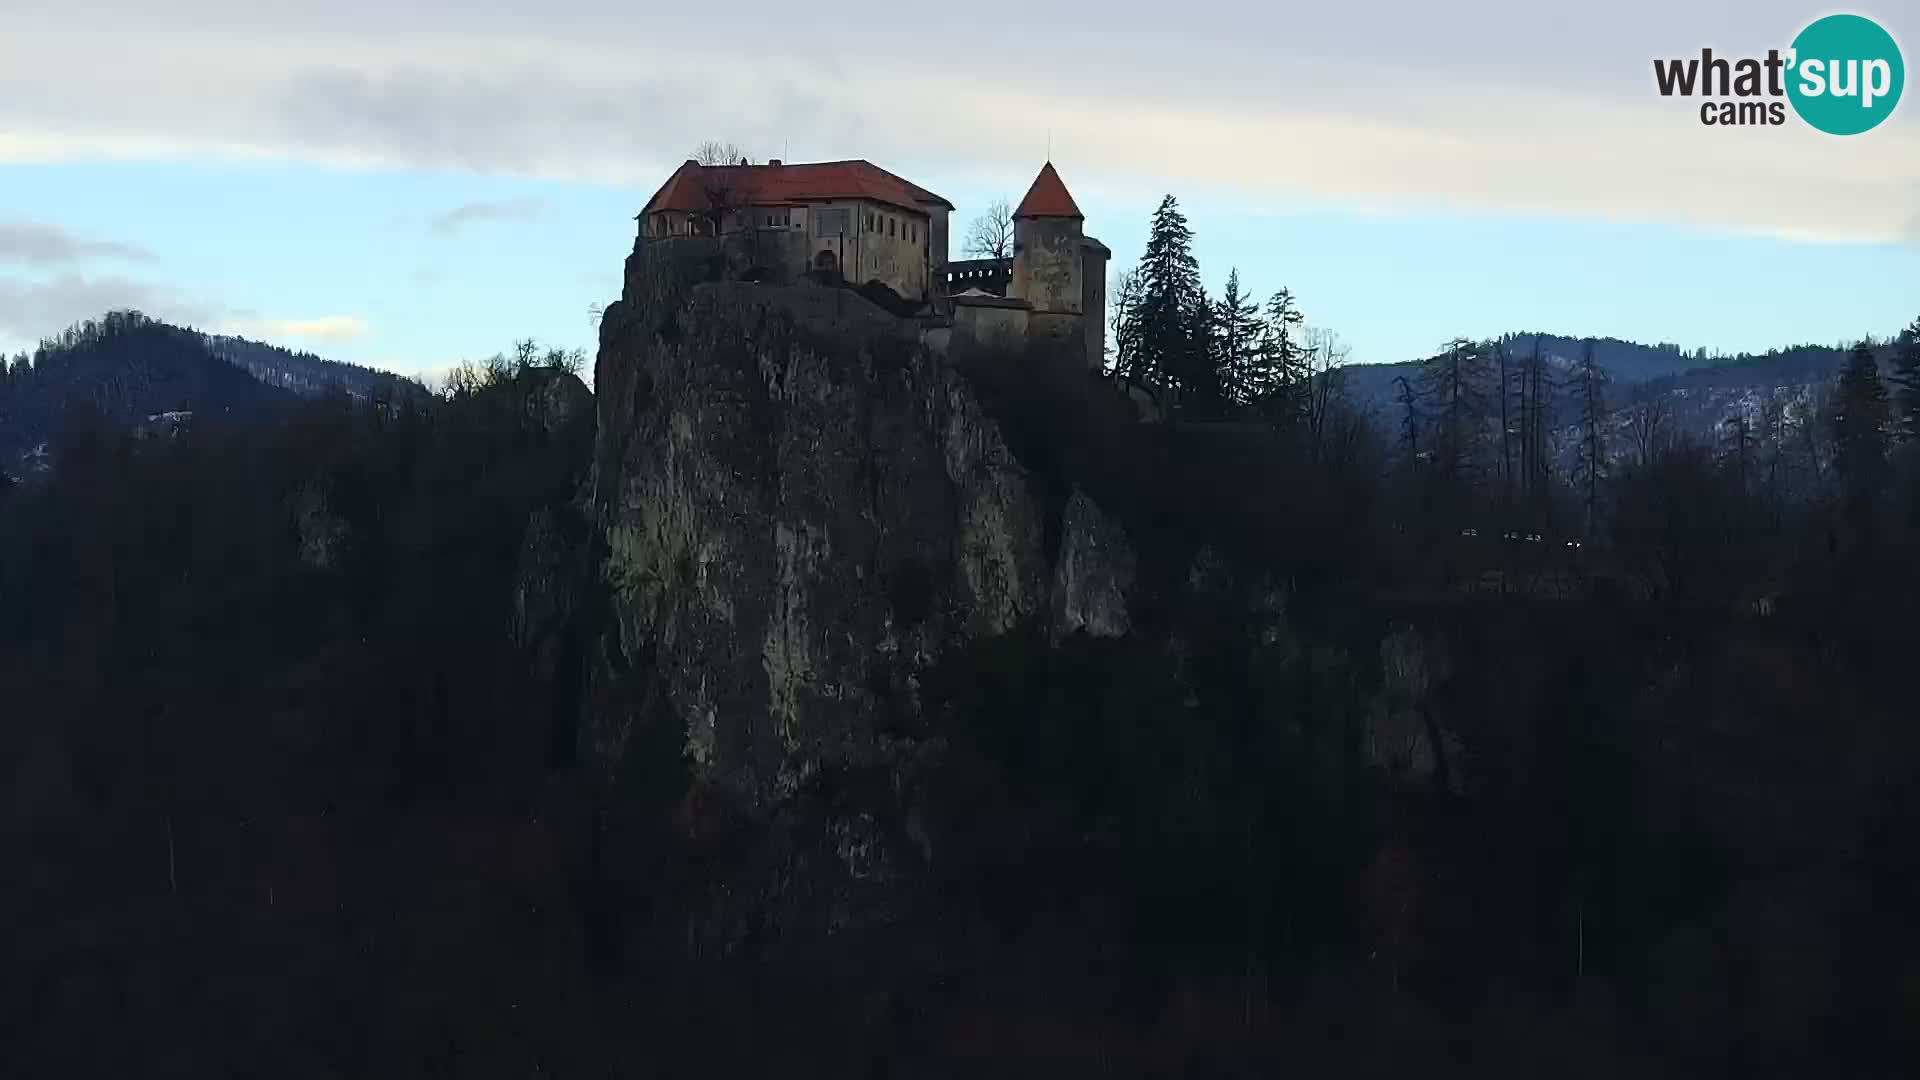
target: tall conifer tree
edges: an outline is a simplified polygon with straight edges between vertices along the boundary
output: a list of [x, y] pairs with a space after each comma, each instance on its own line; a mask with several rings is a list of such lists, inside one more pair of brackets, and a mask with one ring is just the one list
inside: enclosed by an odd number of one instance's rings
[[1265, 329], [1258, 304], [1244, 291], [1236, 268], [1231, 271], [1223, 295], [1214, 308], [1214, 367], [1219, 372], [1226, 400], [1236, 404], [1246, 404], [1258, 399], [1259, 354]]
[[1843, 493], [1850, 511], [1857, 514], [1869, 513], [1887, 484], [1888, 474], [1886, 431], [1889, 416], [1888, 397], [1871, 347], [1863, 341], [1854, 351], [1843, 370], [1832, 405], [1832, 423], [1834, 443], [1834, 468], [1844, 486]]
[[1167, 195], [1154, 213], [1146, 250], [1140, 265], [1141, 285], [1139, 300], [1134, 311], [1135, 333], [1130, 336], [1139, 352], [1141, 367], [1155, 378], [1206, 404], [1219, 400], [1219, 380], [1213, 368], [1207, 336], [1211, 315], [1192, 250], [1192, 232], [1173, 195]]
[[1916, 318], [1897, 338], [1894, 357], [1894, 380], [1898, 387], [1894, 403], [1894, 413], [1897, 419], [1897, 431], [1903, 440], [1920, 440], [1920, 318]]
[[1276, 421], [1297, 420], [1304, 412], [1307, 399], [1306, 386], [1307, 367], [1305, 347], [1302, 337], [1304, 317], [1289, 289], [1281, 289], [1268, 300], [1263, 333], [1255, 363], [1255, 382], [1270, 417]]

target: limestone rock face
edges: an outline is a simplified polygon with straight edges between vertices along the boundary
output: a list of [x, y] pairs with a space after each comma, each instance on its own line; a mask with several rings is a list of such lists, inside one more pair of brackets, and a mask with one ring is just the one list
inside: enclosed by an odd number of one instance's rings
[[1064, 510], [1061, 542], [1052, 587], [1055, 604], [1052, 627], [1055, 636], [1081, 631], [1097, 637], [1123, 637], [1131, 627], [1127, 601], [1137, 573], [1136, 558], [1124, 529], [1080, 490], [1075, 489]]
[[559, 371], [547, 378], [528, 396], [527, 407], [531, 418], [543, 431], [554, 432], [586, 419], [592, 413], [594, 406], [593, 395], [579, 377], [569, 372]]
[[509, 631], [515, 645], [529, 653], [535, 676], [548, 679], [553, 675], [559, 649], [571, 623], [578, 617], [587, 586], [576, 557], [577, 539], [569, 534], [561, 515], [544, 508], [530, 515], [524, 532], [514, 580]]
[[[1067, 501], [1058, 565], [1049, 565], [1046, 490], [1016, 458], [963, 375], [921, 340], [916, 327], [843, 290], [720, 283], [689, 285], [642, 251], [630, 260], [626, 293], [605, 312], [597, 371], [598, 441], [589, 489], [607, 547], [605, 563], [617, 664], [648, 666], [660, 693], [686, 727], [686, 753], [696, 777], [763, 808], [785, 799], [821, 767], [865, 763], [878, 753], [874, 722], [900, 676], [956, 640], [1004, 632], [1029, 619], [1057, 618], [1093, 633], [1124, 634], [1132, 557], [1123, 534], [1081, 494]], [[623, 732], [595, 736], [604, 747], [625, 745]]]

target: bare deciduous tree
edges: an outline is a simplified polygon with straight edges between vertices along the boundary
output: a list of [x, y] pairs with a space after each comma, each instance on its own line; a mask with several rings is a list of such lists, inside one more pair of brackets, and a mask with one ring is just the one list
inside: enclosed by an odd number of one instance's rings
[[541, 346], [531, 338], [515, 341], [514, 347], [513, 370], [517, 373], [523, 373], [535, 367], [540, 354]]
[[1117, 271], [1109, 285], [1109, 331], [1108, 335], [1109, 371], [1127, 377], [1138, 377], [1139, 345], [1137, 338], [1138, 321], [1133, 316], [1141, 301], [1143, 292], [1143, 281], [1138, 268]]
[[747, 155], [732, 141], [706, 140], [694, 148], [691, 159], [704, 167], [701, 173], [701, 188], [706, 207], [703, 213], [712, 236], [720, 236], [725, 229], [727, 218], [742, 210], [743, 196], [739, 167], [753, 164]]
[[1306, 386], [1306, 417], [1310, 431], [1317, 440], [1321, 436], [1334, 401], [1344, 390], [1344, 373], [1336, 371], [1349, 359], [1351, 348], [1341, 340], [1337, 332], [1321, 327], [1306, 327], [1301, 352], [1302, 372]]
[[1006, 200], [1001, 199], [991, 203], [984, 213], [974, 219], [968, 229], [964, 250], [968, 258], [1009, 258], [1013, 255], [1014, 227], [1012, 210]]
[[579, 348], [568, 350], [556, 347], [550, 347], [545, 350], [540, 362], [540, 367], [577, 375], [586, 368], [586, 355], [584, 350]]
[[1607, 475], [1608, 458], [1605, 450], [1604, 431], [1606, 420], [1604, 385], [1606, 377], [1596, 358], [1593, 341], [1587, 340], [1576, 376], [1579, 390], [1580, 436], [1573, 479], [1584, 489], [1585, 528], [1589, 534], [1593, 533], [1597, 520], [1600, 487]]
[[748, 163], [746, 155], [735, 142], [719, 140], [707, 140], [696, 146], [691, 155], [692, 159], [702, 166], [733, 165]]
[[1670, 443], [1671, 412], [1667, 398], [1656, 389], [1636, 392], [1636, 399], [1627, 414], [1627, 430], [1638, 464], [1645, 466], [1651, 463], [1654, 457]]

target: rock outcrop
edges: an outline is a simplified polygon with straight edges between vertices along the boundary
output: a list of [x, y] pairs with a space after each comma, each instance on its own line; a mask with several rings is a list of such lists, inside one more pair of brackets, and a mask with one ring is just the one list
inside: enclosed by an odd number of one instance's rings
[[[685, 751], [697, 781], [730, 791], [747, 807], [768, 808], [790, 797], [819, 769], [860, 764], [879, 752], [875, 724], [906, 678], [950, 643], [1046, 619], [1060, 632], [1124, 635], [1134, 558], [1124, 532], [1081, 492], [1053, 490], [1020, 462], [962, 372], [904, 321], [841, 289], [684, 282], [671, 264], [639, 252], [630, 262], [626, 292], [605, 314], [597, 372], [599, 432], [591, 490], [604, 539], [616, 662], [648, 664], [662, 695], [685, 727]], [[626, 743], [618, 730], [595, 735], [608, 749]]]
[[1056, 638], [1076, 631], [1102, 637], [1122, 637], [1132, 628], [1127, 604], [1137, 573], [1137, 559], [1124, 528], [1101, 510], [1084, 492], [1076, 488], [1067, 502], [1062, 522], [1062, 537], [1052, 583], [1053, 608], [1052, 630]]
[[594, 397], [579, 377], [568, 371], [555, 371], [548, 374], [527, 396], [527, 407], [530, 420], [542, 430], [551, 433], [588, 420], [594, 408]]

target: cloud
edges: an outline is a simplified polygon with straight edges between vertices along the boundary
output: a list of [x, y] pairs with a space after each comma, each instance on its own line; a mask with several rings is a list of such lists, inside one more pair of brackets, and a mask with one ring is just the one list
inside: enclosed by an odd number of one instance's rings
[[36, 266], [64, 265], [94, 258], [104, 258], [143, 263], [157, 262], [157, 256], [145, 248], [117, 241], [84, 239], [59, 226], [28, 222], [0, 222], [0, 262], [13, 262]]
[[25, 280], [0, 276], [0, 342], [10, 341], [20, 348], [66, 326], [99, 316], [110, 310], [136, 309], [152, 317], [184, 325], [205, 326], [231, 314], [224, 309], [185, 298], [163, 288], [117, 276], [88, 276], [69, 272], [47, 280]]
[[370, 327], [363, 319], [351, 316], [325, 316], [305, 319], [243, 319], [230, 322], [220, 327], [224, 332], [270, 340], [297, 338], [334, 342], [349, 340], [365, 335]]
[[429, 222], [429, 229], [437, 235], [450, 237], [456, 235], [469, 225], [493, 222], [529, 222], [538, 220], [544, 213], [544, 205], [537, 199], [518, 199], [503, 201], [466, 203], [433, 216]]
[[364, 337], [370, 326], [360, 317], [336, 315], [311, 318], [268, 319], [249, 309], [216, 303], [189, 296], [167, 286], [116, 275], [92, 275], [68, 272], [45, 278], [25, 278], [0, 275], [0, 350], [26, 347], [66, 327], [117, 310], [137, 310], [153, 318], [179, 325], [270, 340], [299, 339], [322, 342], [338, 342]]
[[462, 364], [457, 361], [439, 361], [435, 362], [392, 362], [376, 365], [392, 371], [409, 373], [411, 377], [435, 393], [442, 393], [448, 388], [452, 375]]
[[[1467, 0], [1434, 8], [1396, 0], [1355, 0], [1313, 7], [1194, 0], [1175, 26], [1149, 0], [1115, 0], [1101, 9], [1099, 47], [1092, 48], [1083, 7], [1045, 0], [1023, 6], [1020, 34], [1087, 41], [1034, 66], [996, 24], [955, 24], [934, 52], [906, 49], [893, 26], [819, 10], [818, 25], [833, 25], [831, 50], [808, 36], [713, 43], [702, 12], [596, 0], [554, 0], [533, 13], [507, 0], [426, 0], [403, 6], [364, 0], [256, 5], [234, 0], [185, 0], [159, 9], [143, 0], [95, 0], [111, 14], [84, 26], [66, 16], [0, 16], [0, 37], [21, 46], [0, 70], [0, 162], [168, 157], [306, 161], [345, 166], [494, 173], [623, 184], [640, 200], [702, 138], [731, 137], [755, 154], [801, 160], [868, 156], [935, 188], [957, 184], [1018, 191], [1049, 147], [1074, 188], [1230, 198], [1265, 208], [1301, 198], [1400, 210], [1462, 210], [1659, 222], [1835, 240], [1901, 242], [1920, 173], [1920, 110], [1905, 107], [1871, 135], [1837, 141], [1790, 123], [1786, 128], [1705, 129], [1687, 106], [1653, 92], [1650, 60], [1714, 47], [1728, 53], [1782, 45], [1808, 19], [1801, 0], [1752, 0], [1731, 20], [1722, 4], [1689, 11], [1666, 0], [1628, 0], [1541, 17], [1533, 0]], [[772, 0], [740, 0], [729, 16], [745, 25], [779, 25], [791, 9]], [[434, 221], [446, 235], [496, 214], [461, 218], [457, 207]], [[60, 57], [92, 57], [89, 79], [68, 80]], [[177, 29], [220, 24], [220, 36]]]

